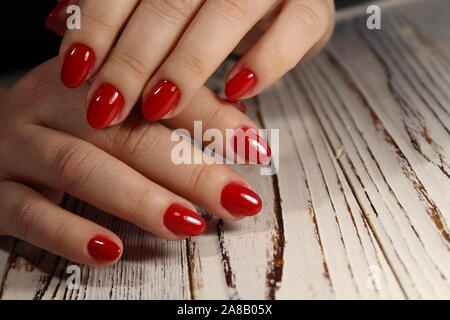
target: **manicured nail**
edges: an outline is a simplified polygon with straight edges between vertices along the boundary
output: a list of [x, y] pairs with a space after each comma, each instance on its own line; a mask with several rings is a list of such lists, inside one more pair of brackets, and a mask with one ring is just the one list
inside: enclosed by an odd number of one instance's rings
[[151, 122], [160, 120], [161, 119], [176, 107], [180, 99], [180, 92], [176, 85], [169, 81], [163, 80], [158, 83], [150, 92], [147, 96], [142, 107], [142, 111], [145, 118], [146, 119]]
[[243, 69], [227, 83], [225, 91], [225, 96], [226, 94], [228, 100], [232, 101], [236, 101], [245, 95], [252, 89], [254, 88], [257, 82], [257, 78], [254, 72], [248, 69]]
[[164, 223], [167, 228], [177, 235], [182, 236], [187, 236], [191, 237], [201, 235], [205, 230], [206, 224], [203, 218], [195, 212], [177, 204], [172, 204], [166, 211], [164, 217]]
[[235, 153], [242, 159], [245, 159], [246, 163], [257, 164], [265, 164], [270, 162], [271, 156], [271, 150], [270, 148], [261, 136], [260, 137], [255, 129], [245, 128], [241, 128], [236, 130], [232, 138], [232, 142]]
[[109, 84], [102, 84], [97, 90], [94, 94], [90, 102], [88, 109], [87, 116], [87, 120], [90, 126], [95, 129], [103, 129], [109, 126], [114, 119], [120, 114], [124, 105], [124, 100], [123, 96], [120, 91], [113, 86]]
[[93, 51], [88, 47], [82, 44], [75, 44], [69, 48], [62, 66], [61, 75], [61, 79], [64, 85], [69, 88], [75, 88], [79, 86], [86, 80], [90, 73], [95, 62], [95, 56]]
[[257, 214], [261, 211], [262, 207], [262, 200], [256, 193], [249, 189], [241, 185], [232, 183], [226, 186], [223, 190], [221, 196], [221, 202], [223, 207], [228, 211], [234, 215], [241, 216], [252, 216]]
[[121, 253], [121, 249], [119, 245], [105, 237], [100, 236], [96, 236], [89, 241], [88, 246], [88, 251], [91, 256], [96, 260], [112, 262], [118, 259]]
[[62, 0], [57, 3], [53, 8], [50, 13], [47, 17], [45, 23], [46, 28], [53, 31], [57, 34], [61, 36], [65, 33], [67, 27], [66, 24], [67, 17], [70, 16], [66, 12], [68, 6], [75, 2], [72, 0]]

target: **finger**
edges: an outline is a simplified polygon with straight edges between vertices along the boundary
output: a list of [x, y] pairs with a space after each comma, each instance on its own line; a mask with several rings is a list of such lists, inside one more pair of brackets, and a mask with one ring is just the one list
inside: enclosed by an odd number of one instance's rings
[[231, 52], [243, 37], [270, 8], [276, 0], [217, 0], [206, 2], [187, 29], [174, 49], [146, 86], [144, 90], [142, 111], [145, 118], [150, 121], [155, 121], [173, 117], [180, 113], [208, 78]]
[[[34, 82], [44, 85], [55, 94], [45, 97], [46, 104], [44, 109], [37, 106], [32, 109], [35, 119], [44, 126], [69, 133], [93, 144], [119, 159], [155, 182], [159, 183], [174, 192], [190, 200], [211, 213], [229, 220], [235, 220], [247, 215], [255, 214], [261, 210], [261, 200], [257, 195], [253, 195], [248, 182], [242, 177], [226, 166], [214, 166], [211, 170], [203, 168], [209, 161], [203, 162], [203, 166], [188, 164], [178, 165], [173, 162], [171, 157], [172, 151], [175, 147], [185, 147], [176, 141], [171, 141], [171, 131], [157, 123], [149, 123], [141, 118], [137, 110], [121, 125], [101, 131], [92, 130], [84, 120], [82, 113], [84, 106], [82, 99], [85, 94], [86, 85], [74, 90], [68, 94], [62, 85], [51, 80], [55, 71], [54, 61], [50, 61], [34, 71]], [[246, 206], [246, 202], [237, 210], [232, 205], [239, 195], [234, 198], [227, 193], [228, 199], [222, 200], [222, 192], [228, 184], [238, 184], [246, 187], [248, 191], [238, 194], [249, 196], [245, 199], [254, 199], [253, 208], [249, 202], [250, 209]], [[132, 175], [120, 173], [113, 170], [121, 178], [117, 185], [123, 185], [126, 191]], [[193, 157], [198, 157], [202, 160], [202, 154], [197, 148], [195, 153], [191, 151], [192, 145], [185, 149]], [[61, 108], [61, 104], [69, 106], [73, 114], [68, 119], [67, 111]], [[128, 197], [119, 197], [125, 204], [136, 197], [132, 195]], [[29, 144], [31, 139], [27, 136], [23, 140]], [[21, 139], [15, 145], [21, 146], [24, 144]], [[65, 97], [62, 101], [53, 97]], [[34, 168], [33, 164], [29, 162], [28, 167]]]
[[30, 128], [17, 139], [21, 145], [20, 158], [12, 168], [8, 168], [8, 172], [22, 181], [31, 181], [35, 183], [44, 183], [49, 186], [65, 191], [103, 210], [133, 223], [146, 230], [166, 239], [175, 240], [203, 233], [205, 226], [204, 221], [195, 211], [193, 206], [187, 201], [149, 180], [120, 161], [92, 145], [69, 135], [50, 129], [35, 126]]
[[180, 196], [194, 203], [217, 217], [229, 220], [238, 220], [246, 216], [256, 215], [262, 209], [262, 199], [252, 191], [250, 185], [243, 177], [223, 164], [217, 163], [203, 152], [181, 137], [167, 128], [157, 123], [149, 123], [140, 117], [136, 109], [125, 122], [118, 126], [101, 131], [94, 135], [90, 132], [81, 128], [75, 131], [81, 138], [91, 142], [130, 166], [148, 178]]
[[71, 213], [57, 206], [32, 189], [14, 182], [2, 181], [0, 185], [0, 203], [2, 203], [2, 211], [0, 215], [0, 225], [8, 234], [33, 244], [57, 255], [79, 263], [95, 266], [106, 266], [112, 264], [120, 258], [122, 251], [122, 242], [114, 233], [88, 220]]
[[331, 13], [326, 1], [308, 0], [289, 0], [282, 8], [280, 13], [269, 29], [248, 52], [238, 61], [229, 74], [225, 91], [227, 98], [231, 101], [253, 97], [267, 88], [295, 66], [321, 39], [325, 37], [331, 25]]
[[67, 27], [67, 19], [69, 18], [69, 14], [67, 12], [68, 7], [72, 5], [78, 5], [79, 0], [61, 0], [54, 6], [49, 14], [46, 19], [45, 23], [45, 27], [50, 30], [51, 30], [60, 36], [63, 36], [66, 31]]
[[[238, 220], [246, 216], [251, 216], [260, 212], [262, 207], [262, 199], [252, 191], [248, 182], [241, 176], [223, 164], [214, 164], [214, 160], [204, 154], [198, 149], [165, 127], [157, 123], [147, 123], [135, 110], [127, 120], [120, 125], [101, 131], [94, 131], [84, 124], [52, 123], [56, 129], [65, 130], [99, 147], [136, 170], [148, 178], [180, 196], [196, 204], [212, 214], [227, 220]], [[136, 190], [137, 186], [130, 186], [133, 180], [133, 174], [122, 172], [116, 168], [109, 168], [109, 172], [117, 174], [117, 187], [111, 188], [111, 179], [96, 171], [95, 180], [100, 183], [106, 179], [104, 188], [108, 188], [108, 194], [112, 194], [116, 188], [123, 190]], [[111, 213], [122, 211], [125, 209], [111, 208], [111, 204], [103, 203], [100, 198], [110, 199], [110, 195], [98, 194], [95, 199], [86, 200]], [[127, 191], [125, 195], [114, 196], [114, 200], [119, 202], [115, 207], [129, 203], [131, 198], [136, 200], [136, 196]], [[164, 200], [164, 195], [150, 198], [151, 206], [166, 207], [168, 200]], [[81, 176], [75, 180], [77, 185], [82, 183], [89, 191], [92, 187], [86, 184], [83, 174], [86, 169], [76, 175]], [[118, 215], [128, 220], [132, 219], [119, 212]], [[102, 190], [96, 187], [94, 194]], [[65, 189], [74, 189], [69, 185]], [[88, 197], [83, 194], [76, 197]], [[55, 168], [52, 170], [61, 171], [61, 169]], [[68, 151], [64, 153], [74, 153], [74, 151]], [[88, 163], [96, 163], [90, 159]], [[71, 160], [76, 164], [78, 160]], [[125, 175], [128, 179], [122, 179]], [[160, 205], [161, 200], [165, 203]]]
[[329, 15], [328, 14], [329, 23], [325, 33], [317, 43], [302, 57], [301, 61], [305, 61], [317, 54], [329, 41], [333, 33], [334, 28], [335, 24], [335, 15], [336, 11], [335, 8], [335, 4], [333, 0], [325, 0], [328, 9]]
[[[225, 139], [222, 144], [218, 144], [214, 143], [214, 152], [219, 154], [232, 162], [265, 164], [269, 162], [271, 157], [271, 149], [261, 136], [255, 135], [260, 129], [253, 121], [232, 104], [222, 99], [220, 99], [210, 90], [203, 86], [185, 108], [177, 117], [163, 121], [173, 128], [182, 128], [188, 130], [191, 136], [205, 146], [209, 146], [215, 142], [214, 132], [220, 132]], [[245, 146], [243, 147], [235, 141], [240, 137], [247, 140], [240, 142]], [[239, 134], [244, 131], [248, 134], [241, 137]]]
[[86, 79], [94, 74], [99, 69], [108, 53], [111, 49], [120, 31], [139, 0], [118, 0], [98, 1], [80, 0], [79, 4], [80, 8], [81, 23], [80, 29], [68, 30], [65, 34], [63, 41], [60, 48], [60, 56], [63, 61], [61, 71], [61, 80], [68, 88], [75, 88], [82, 84]]
[[[176, 1], [156, 0], [150, 1], [142, 1], [133, 14], [116, 45], [110, 54], [93, 82], [87, 95], [89, 104], [88, 121], [91, 126], [97, 129], [102, 129], [108, 126], [117, 124], [125, 119], [139, 98], [146, 82], [173, 48], [190, 21], [205, 0]], [[114, 95], [120, 97], [112, 106], [109, 102]]]

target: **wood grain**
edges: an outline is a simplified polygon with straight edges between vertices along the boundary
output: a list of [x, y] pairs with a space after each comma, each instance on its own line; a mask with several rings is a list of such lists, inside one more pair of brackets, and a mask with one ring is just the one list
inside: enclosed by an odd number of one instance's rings
[[205, 235], [177, 243], [161, 240], [125, 222], [105, 214], [74, 198], [66, 197], [64, 207], [94, 220], [116, 232], [125, 242], [125, 255], [117, 265], [103, 270], [81, 266], [82, 280], [79, 290], [68, 289], [66, 269], [71, 263], [18, 240], [3, 237], [0, 241], [0, 299], [430, 299], [450, 299], [450, 138], [450, 33], [448, 27], [449, 0], [389, 1], [382, 4], [382, 30], [367, 30], [364, 6], [341, 13], [334, 36], [325, 50], [312, 60], [301, 64], [271, 88], [249, 103], [250, 116], [267, 128], [280, 129], [279, 164], [277, 175], [261, 177], [258, 167], [234, 167], [252, 182], [255, 189], [266, 201], [261, 215], [236, 223], [223, 222], [203, 212], [209, 222]]

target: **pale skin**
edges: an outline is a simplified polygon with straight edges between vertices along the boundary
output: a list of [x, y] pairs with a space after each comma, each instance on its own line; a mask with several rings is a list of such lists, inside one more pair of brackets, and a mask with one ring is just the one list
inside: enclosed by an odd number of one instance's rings
[[[245, 127], [258, 129], [257, 125], [234, 106], [220, 99], [203, 85], [205, 80], [240, 41], [237, 51], [246, 52], [236, 66], [247, 64], [259, 72], [260, 81], [248, 97], [254, 96], [269, 86], [300, 61], [318, 51], [330, 36], [333, 23], [333, 1], [292, 0], [288, 1], [261, 1], [261, 8], [255, 9], [236, 29], [232, 25], [221, 37], [215, 52], [198, 58], [205, 66], [202, 74], [194, 75], [188, 72], [174, 73], [186, 93], [180, 105], [163, 123], [150, 123], [144, 120], [137, 109], [131, 110], [157, 74], [171, 75], [172, 70], [183, 70], [182, 59], [172, 58], [180, 47], [190, 56], [201, 51], [195, 41], [185, 41], [177, 33], [165, 35], [166, 39], [173, 38], [170, 48], [157, 52], [135, 38], [132, 31], [136, 28], [151, 35], [152, 24], [147, 25], [134, 13], [117, 20], [113, 19], [119, 12], [108, 12], [113, 5], [103, 11], [97, 6], [107, 1], [90, 1], [96, 12], [106, 13], [113, 32], [96, 35], [95, 21], [90, 32], [72, 31], [65, 36], [62, 48], [81, 38], [100, 51], [94, 77], [76, 89], [68, 90], [59, 80], [60, 62], [57, 57], [36, 68], [12, 87], [0, 89], [0, 106], [3, 116], [0, 120], [0, 234], [13, 236], [75, 262], [95, 266], [107, 266], [117, 261], [101, 262], [90, 256], [86, 248], [88, 241], [95, 235], [103, 235], [123, 247], [120, 238], [109, 230], [63, 209], [57, 205], [65, 192], [85, 201], [106, 212], [131, 222], [145, 230], [165, 239], [172, 240], [185, 239], [168, 230], [163, 223], [164, 212], [170, 204], [177, 203], [195, 211], [193, 203], [222, 219], [234, 221], [244, 218], [230, 214], [220, 203], [220, 195], [223, 187], [232, 182], [252, 188], [245, 179], [227, 166], [220, 164], [175, 165], [169, 156], [175, 143], [171, 140], [171, 130], [166, 127], [183, 128], [193, 132], [193, 120], [203, 120], [203, 129], [216, 128], [225, 134], [225, 129]], [[98, 82], [107, 80], [120, 87], [127, 96], [127, 106], [109, 129], [95, 131], [86, 122], [86, 99]], [[116, 64], [111, 57], [117, 50], [129, 50], [127, 54], [139, 53], [143, 64], [149, 67], [147, 75], [138, 76], [128, 69], [126, 64]], [[196, 35], [192, 38], [199, 38], [198, 30], [220, 30], [205, 19], [188, 21]], [[140, 1], [110, 0], [134, 7]], [[267, 15], [245, 39], [243, 31], [250, 28]], [[126, 30], [113, 48], [112, 43], [123, 26]], [[275, 43], [281, 47], [275, 53], [269, 50]], [[238, 1], [216, 1], [229, 5]], [[263, 33], [261, 38], [255, 42], [254, 35]], [[284, 5], [292, 10], [279, 10]], [[166, 31], [176, 30], [175, 24]], [[208, 33], [208, 37], [219, 35]]]

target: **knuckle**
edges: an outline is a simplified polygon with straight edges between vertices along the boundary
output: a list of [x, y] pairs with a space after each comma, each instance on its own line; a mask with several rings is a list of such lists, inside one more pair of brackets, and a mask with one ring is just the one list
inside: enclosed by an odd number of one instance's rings
[[211, 108], [202, 108], [205, 109], [204, 113], [201, 119], [203, 119], [203, 128], [207, 129], [212, 128], [217, 128], [220, 124], [227, 123], [229, 122], [227, 120], [230, 108], [224, 108], [222, 105], [218, 104], [211, 104]]
[[[50, 109], [53, 105], [53, 101], [52, 97], [59, 97], [63, 92], [60, 87], [60, 85], [53, 76], [55, 70], [53, 69], [46, 68], [46, 72], [42, 72], [41, 66], [35, 69], [19, 80], [11, 87], [8, 90], [7, 94], [4, 95], [5, 101], [2, 101], [2, 105], [0, 109], [5, 108], [15, 109], [10, 112], [3, 112], [3, 117], [10, 116], [19, 116], [20, 119], [29, 118], [35, 118], [38, 114], [42, 113], [43, 108], [37, 108], [37, 106], [42, 106], [44, 101], [47, 109]], [[28, 102], [32, 99], [33, 103]], [[22, 106], [19, 108], [16, 106]]]
[[146, 230], [150, 232], [151, 226], [146, 225], [148, 220], [145, 215], [148, 211], [148, 204], [153, 203], [156, 195], [155, 191], [151, 187], [147, 185], [137, 192], [136, 193], [136, 198], [132, 203], [136, 204], [134, 206], [128, 213], [124, 218], [128, 221], [137, 224]]
[[157, 1], [153, 0], [146, 0], [142, 2], [144, 10], [148, 10], [157, 14], [161, 18], [173, 25], [179, 25], [180, 21], [184, 21], [188, 17], [189, 13], [191, 4], [191, 0], [161, 0]]
[[218, 5], [214, 7], [217, 8], [217, 13], [224, 18], [232, 22], [242, 21], [250, 12], [252, 1], [246, 0], [220, 0], [216, 2]]
[[115, 30], [115, 26], [106, 19], [105, 15], [101, 12], [100, 12], [92, 6], [88, 6], [90, 7], [83, 10], [81, 10], [81, 17], [82, 23], [97, 31], [105, 32], [109, 33], [111, 30]]
[[162, 0], [163, 4], [164, 5], [168, 8], [169, 8], [181, 16], [186, 17], [188, 16], [189, 9], [191, 6], [191, 0]]
[[132, 50], [126, 50], [128, 49], [118, 47], [113, 53], [110, 58], [112, 63], [116, 64], [125, 69], [130, 70], [140, 79], [146, 79], [148, 75], [147, 73], [147, 69], [144, 63], [132, 53], [131, 54]]
[[192, 74], [199, 77], [204, 77], [205, 73], [206, 75], [207, 69], [205, 63], [205, 59], [202, 59], [190, 53], [182, 51], [183, 50], [178, 50], [178, 52], [174, 55], [175, 63], [181, 67], [185, 69]]
[[296, 10], [295, 10], [297, 18], [301, 27], [302, 31], [314, 34], [320, 34], [326, 26], [326, 24], [323, 16], [322, 11], [317, 3], [313, 4], [308, 2], [304, 2], [298, 1], [296, 5]]
[[216, 166], [212, 165], [202, 164], [204, 165], [200, 165], [194, 166], [193, 170], [191, 174], [188, 179], [187, 184], [191, 190], [195, 193], [199, 192], [200, 191], [204, 181], [212, 181], [211, 179], [213, 175], [213, 171]]
[[122, 153], [127, 154], [136, 159], [140, 157], [146, 157], [150, 154], [157, 154], [161, 153], [161, 144], [162, 135], [157, 128], [157, 124], [153, 123], [149, 123], [141, 119], [137, 119], [130, 122], [125, 122], [121, 124], [112, 138], [112, 142], [115, 147], [119, 146], [119, 151]]
[[30, 232], [30, 227], [38, 220], [42, 213], [40, 213], [39, 209], [39, 205], [38, 201], [32, 200], [25, 200], [20, 203], [17, 209], [15, 214], [13, 213], [11, 217], [11, 224], [13, 227], [16, 236], [21, 239], [28, 239]]
[[56, 152], [53, 160], [52, 167], [56, 172], [60, 186], [65, 190], [77, 190], [83, 186], [89, 179], [91, 175], [95, 170], [96, 164], [93, 158], [93, 154], [94, 150], [89, 146], [81, 142], [74, 142], [70, 141], [60, 146]]

